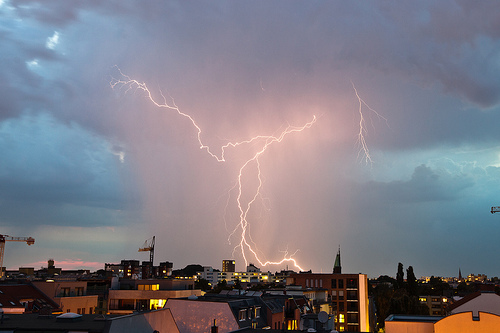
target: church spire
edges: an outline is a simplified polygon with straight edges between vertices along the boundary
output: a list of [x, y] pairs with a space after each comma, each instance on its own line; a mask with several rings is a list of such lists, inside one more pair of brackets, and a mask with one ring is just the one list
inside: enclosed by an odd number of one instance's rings
[[340, 245], [337, 253], [333, 269], [333, 273], [341, 273], [341, 266], [340, 249]]

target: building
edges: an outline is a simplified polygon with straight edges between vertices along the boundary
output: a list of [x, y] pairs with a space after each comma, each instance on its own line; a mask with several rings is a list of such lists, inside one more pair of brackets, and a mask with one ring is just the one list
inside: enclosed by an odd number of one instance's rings
[[394, 315], [390, 315], [385, 321], [385, 333], [406, 333], [410, 332], [415, 333], [497, 333], [500, 326], [500, 315], [484, 312], [478, 312], [476, 317], [472, 312], [461, 312], [444, 317], [430, 316]]
[[203, 266], [203, 272], [198, 272], [197, 277], [199, 279], [204, 278], [202, 279], [208, 280], [211, 285], [214, 286], [218, 283], [224, 280], [229, 284], [233, 284], [237, 279], [242, 283], [265, 283], [274, 282], [273, 274], [269, 272], [259, 272], [261, 270], [252, 265], [249, 271], [243, 272], [222, 272], [215, 270], [210, 266]]
[[472, 312], [474, 316], [478, 316], [478, 312], [487, 312], [495, 314], [500, 316], [500, 296], [493, 292], [483, 291], [480, 291], [470, 294], [463, 298], [455, 302], [448, 307], [448, 313], [453, 314], [464, 312]]
[[331, 274], [309, 273], [299, 273], [297, 274], [291, 274], [287, 281], [287, 285], [301, 286], [303, 288], [326, 290], [330, 307], [328, 313], [335, 315], [336, 328], [338, 331], [361, 332], [365, 332], [370, 331], [369, 309], [368, 296], [368, 283], [366, 274]]
[[163, 308], [168, 299], [186, 297], [194, 295], [201, 296], [201, 290], [194, 288], [194, 280], [166, 279], [153, 279], [143, 280], [123, 279], [116, 285], [112, 284], [112, 287], [109, 291], [108, 298], [108, 313], [113, 314], [130, 314], [136, 311], [148, 311]]
[[445, 316], [447, 313], [447, 309], [450, 304], [450, 300], [446, 297], [442, 296], [434, 296], [428, 295], [430, 296], [419, 296], [419, 300], [421, 304], [423, 304], [427, 306], [429, 310], [429, 315], [436, 316]]
[[246, 271], [247, 272], [261, 272], [260, 268], [256, 267], [253, 263], [251, 263], [247, 266]]
[[62, 312], [73, 312], [79, 314], [91, 314], [95, 313], [95, 310], [98, 305], [98, 295], [87, 295], [87, 282], [74, 280], [72, 281], [61, 281], [54, 279], [49, 279], [45, 281], [33, 281], [32, 284], [55, 302], [57, 303]]
[[2, 284], [0, 287], [0, 309], [2, 309], [4, 313], [36, 313], [43, 312], [45, 313], [60, 312], [59, 305], [38, 289], [32, 285], [26, 284]]
[[180, 333], [169, 309], [162, 309], [145, 313], [139, 313], [122, 316], [106, 316], [94, 314], [79, 315], [74, 313], [66, 313], [59, 315], [43, 315], [35, 314], [9, 315], [7, 319], [0, 321], [0, 332], [22, 332], [26, 333], [55, 332], [103, 333], [120, 333], [124, 332], [145, 333], [157, 332]]
[[219, 333], [231, 332], [246, 328], [258, 329], [259, 328], [296, 330], [299, 326], [302, 312], [306, 308], [307, 302], [303, 297], [295, 297], [280, 295], [267, 295], [260, 292], [247, 292], [243, 294], [238, 291], [226, 291], [216, 295], [207, 295], [200, 297], [191, 297], [180, 299], [169, 299], [165, 307], [170, 309], [181, 333], [201, 333], [209, 332], [215, 321]]
[[223, 260], [222, 263], [222, 272], [235, 272], [235, 260]]

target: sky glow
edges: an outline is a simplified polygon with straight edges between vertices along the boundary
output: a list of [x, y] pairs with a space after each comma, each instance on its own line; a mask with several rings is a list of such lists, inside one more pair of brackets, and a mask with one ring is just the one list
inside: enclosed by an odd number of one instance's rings
[[263, 147], [254, 142], [212, 151], [224, 164], [200, 149], [200, 136], [189, 119], [154, 105], [141, 89], [111, 89], [109, 83], [119, 75], [117, 68], [134, 80], [146, 83], [155, 101], [164, 101], [197, 121], [205, 147], [219, 147], [261, 135], [278, 136], [290, 125], [299, 127], [317, 117], [313, 127], [268, 147], [258, 160], [260, 171], [250, 167], [240, 183], [251, 191], [241, 193], [244, 204], [253, 198], [257, 186], [260, 194], [244, 217], [251, 221], [249, 233], [261, 257], [272, 262], [292, 253], [303, 269], [329, 273], [340, 245], [344, 272], [395, 275], [398, 262], [413, 266], [417, 276], [430, 275], [454, 276], [461, 272], [499, 276], [500, 272], [489, 254], [498, 252], [497, 232], [500, 215], [490, 213], [490, 207], [500, 205], [500, 131], [498, 125], [500, 97], [500, 17], [495, 3], [468, 0], [424, 1], [407, 3], [324, 1], [165, 1], [68, 1], [0, 0], [0, 200], [0, 234], [35, 237], [36, 244], [7, 243], [4, 262], [8, 268], [36, 266], [53, 257], [58, 267], [80, 263], [89, 267], [125, 259], [148, 260], [147, 256], [136, 251], [146, 239], [156, 236], [155, 260], [173, 262], [176, 269], [194, 263], [221, 268], [222, 259], [236, 259], [237, 270], [245, 269], [241, 252], [232, 252], [241, 239], [232, 235], [242, 213], [234, 201], [239, 192], [235, 184], [243, 164]]

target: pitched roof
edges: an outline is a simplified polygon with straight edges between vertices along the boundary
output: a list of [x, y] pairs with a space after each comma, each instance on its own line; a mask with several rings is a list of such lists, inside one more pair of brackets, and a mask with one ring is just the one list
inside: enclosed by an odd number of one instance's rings
[[481, 295], [481, 292], [479, 291], [472, 293], [459, 300], [448, 306], [448, 311], [452, 311], [458, 307], [464, 304]]
[[22, 284], [16, 284], [12, 285], [8, 284], [2, 284], [0, 287], [0, 302], [3, 306], [7, 305], [27, 307], [27, 311], [37, 312], [40, 308], [49, 308], [53, 310], [59, 310], [59, 305], [32, 285]]

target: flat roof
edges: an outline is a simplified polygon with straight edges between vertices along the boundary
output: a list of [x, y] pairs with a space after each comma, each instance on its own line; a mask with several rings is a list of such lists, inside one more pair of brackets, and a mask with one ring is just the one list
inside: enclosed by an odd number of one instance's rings
[[414, 315], [408, 315], [390, 314], [385, 320], [386, 322], [389, 321], [413, 322], [428, 322], [435, 323], [445, 317], [441, 316], [436, 316]]

